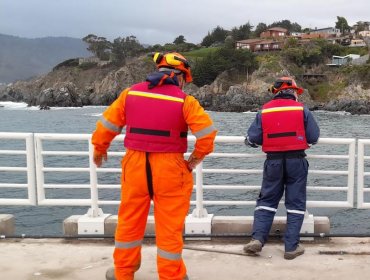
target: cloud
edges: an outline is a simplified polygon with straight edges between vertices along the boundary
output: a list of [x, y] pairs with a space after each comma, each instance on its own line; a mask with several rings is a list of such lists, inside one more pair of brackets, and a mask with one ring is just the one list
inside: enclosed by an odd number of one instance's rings
[[306, 0], [302, 1], [288, 0], [278, 2], [274, 0], [260, 0], [256, 1], [234, 0], [225, 1], [209, 0], [189, 0], [181, 2], [172, 2], [161, 0], [154, 1], [144, 0], [127, 1], [117, 0], [65, 0], [61, 1], [41, 0], [0, 0], [0, 33], [30, 38], [50, 36], [67, 36], [81, 38], [91, 33], [113, 40], [114, 38], [135, 35], [141, 43], [155, 44], [171, 43], [177, 36], [182, 35], [186, 38], [187, 42], [198, 43], [211, 31], [218, 26], [228, 29], [242, 25], [248, 22], [255, 26], [262, 21], [267, 24], [286, 19], [298, 23], [303, 27], [318, 28], [334, 26], [338, 16], [344, 16], [351, 25], [361, 20], [369, 22], [368, 13], [370, 6], [369, 0], [355, 0], [351, 1], [341, 0], [312, 1]]

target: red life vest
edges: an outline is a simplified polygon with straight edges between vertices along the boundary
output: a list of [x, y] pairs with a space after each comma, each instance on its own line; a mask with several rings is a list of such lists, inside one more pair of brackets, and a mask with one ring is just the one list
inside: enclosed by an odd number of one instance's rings
[[150, 89], [148, 87], [149, 82], [142, 82], [131, 87], [127, 95], [125, 104], [126, 124], [126, 134], [124, 142], [124, 146], [129, 149], [150, 152], [178, 152], [183, 153], [187, 151], [187, 135], [188, 127], [183, 116], [183, 106], [186, 95], [180, 88], [174, 85], [164, 85]]
[[275, 99], [263, 105], [262, 112], [262, 123], [263, 139], [262, 150], [265, 152], [279, 152], [287, 151], [304, 150], [309, 147], [307, 143], [304, 124], [304, 108], [302, 103], [289, 99]]

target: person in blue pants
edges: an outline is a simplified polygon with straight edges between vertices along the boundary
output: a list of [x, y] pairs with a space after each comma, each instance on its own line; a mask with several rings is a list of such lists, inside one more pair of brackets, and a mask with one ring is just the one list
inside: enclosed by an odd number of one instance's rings
[[245, 144], [257, 148], [260, 144], [266, 155], [266, 159], [264, 163], [261, 191], [257, 200], [254, 216], [252, 239], [248, 244], [244, 246], [244, 251], [249, 254], [256, 254], [261, 251], [268, 238], [269, 234], [278, 205], [285, 191], [285, 205], [287, 213], [287, 222], [284, 238], [285, 248], [284, 259], [293, 259], [304, 253], [304, 247], [299, 244], [300, 238], [299, 234], [302, 226], [306, 209], [306, 187], [309, 163], [306, 159], [305, 150], [318, 141], [320, 132], [318, 125], [308, 108], [298, 101], [298, 95], [303, 94], [303, 89], [297, 86], [296, 82], [290, 77], [280, 77], [269, 89], [274, 95], [272, 100], [263, 105], [262, 110], [258, 112], [255, 119], [248, 129]]

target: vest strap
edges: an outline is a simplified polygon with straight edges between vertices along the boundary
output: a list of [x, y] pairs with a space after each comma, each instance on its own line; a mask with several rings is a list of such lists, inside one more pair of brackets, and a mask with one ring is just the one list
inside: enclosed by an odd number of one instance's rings
[[[169, 131], [161, 130], [145, 129], [141, 128], [137, 128], [131, 127], [130, 129], [130, 133], [132, 133], [148, 135], [160, 136], [169, 137], [171, 136], [171, 132]], [[180, 132], [180, 137], [183, 138], [187, 138], [188, 133], [186, 132]]]
[[296, 132], [281, 132], [283, 133], [278, 133], [268, 134], [267, 137], [270, 138], [276, 138], [285, 137], [292, 136], [296, 136]]

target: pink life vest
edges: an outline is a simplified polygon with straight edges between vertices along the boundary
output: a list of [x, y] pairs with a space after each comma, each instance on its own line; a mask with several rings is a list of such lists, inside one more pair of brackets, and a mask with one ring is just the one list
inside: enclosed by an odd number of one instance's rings
[[265, 152], [280, 152], [287, 151], [304, 150], [309, 147], [307, 143], [304, 124], [304, 109], [303, 104], [293, 100], [287, 99], [275, 99], [263, 105], [262, 112], [262, 123], [263, 139], [262, 150]]
[[131, 87], [127, 95], [125, 104], [126, 126], [126, 134], [124, 142], [124, 146], [129, 149], [150, 152], [176, 152], [183, 153], [187, 151], [187, 134], [188, 128], [183, 115], [183, 106], [186, 95], [178, 86], [172, 85], [164, 85], [150, 89], [148, 87], [149, 82], [142, 82]]

